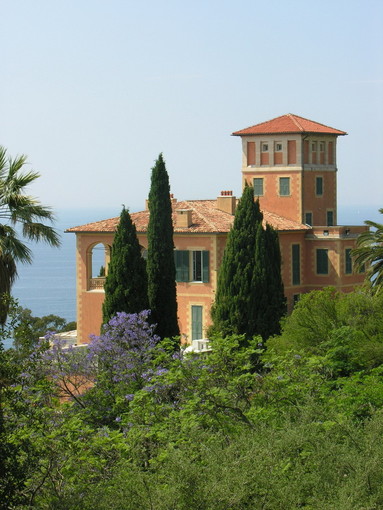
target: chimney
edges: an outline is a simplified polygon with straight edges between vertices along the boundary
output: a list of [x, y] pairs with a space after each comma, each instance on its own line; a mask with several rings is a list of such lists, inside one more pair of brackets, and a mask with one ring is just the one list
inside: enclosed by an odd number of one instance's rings
[[217, 198], [217, 209], [230, 214], [233, 215], [235, 214], [236, 204], [236, 197], [234, 196], [233, 195], [232, 191], [221, 191], [221, 195]]
[[192, 224], [192, 210], [190, 209], [177, 209], [176, 212], [176, 227], [187, 228], [191, 226]]

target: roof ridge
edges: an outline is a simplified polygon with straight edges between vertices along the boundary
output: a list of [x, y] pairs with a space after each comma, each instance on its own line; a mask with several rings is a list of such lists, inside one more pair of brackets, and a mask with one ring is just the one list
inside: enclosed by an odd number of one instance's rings
[[[302, 117], [297, 116], [294, 114], [289, 113], [289, 114], [284, 115], [288, 117], [289, 117], [298, 128], [299, 129], [303, 132], [305, 131], [302, 125], [298, 122], [297, 117], [300, 118]], [[308, 120], [310, 119], [306, 119], [304, 120]], [[312, 120], [311, 122], [313, 122]]]
[[[212, 228], [216, 227], [215, 226], [214, 223], [207, 219], [206, 216], [198, 211], [197, 210], [196, 208], [191, 205], [191, 207], [195, 214], [201, 218]], [[187, 200], [183, 202], [189, 203], [188, 204], [192, 202]], [[205, 200], [200, 200], [201, 202]]]

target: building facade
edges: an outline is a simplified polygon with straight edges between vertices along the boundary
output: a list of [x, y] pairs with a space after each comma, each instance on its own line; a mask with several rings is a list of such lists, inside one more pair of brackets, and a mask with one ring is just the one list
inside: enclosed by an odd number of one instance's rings
[[[363, 226], [337, 226], [336, 152], [338, 136], [344, 136], [345, 132], [288, 113], [278, 118], [232, 133], [242, 139], [242, 183], [253, 185], [255, 197], [259, 199], [265, 221], [278, 230], [282, 257], [282, 275], [289, 311], [301, 294], [328, 286], [347, 292], [363, 282], [364, 275], [353, 272], [351, 253], [359, 234], [368, 228]], [[178, 310], [181, 341], [189, 344], [193, 339], [203, 338], [210, 323], [210, 310], [215, 294], [218, 271], [221, 263], [227, 236], [233, 222], [237, 200], [230, 191], [223, 191], [215, 200], [178, 201], [172, 197]], [[77, 305], [78, 343], [88, 343], [90, 334], [99, 334], [102, 320], [103, 285], [105, 277], [95, 273], [93, 261], [95, 247], [104, 250], [104, 265], [107, 270], [114, 234], [120, 218], [111, 219], [67, 229], [77, 235]], [[144, 257], [147, 249], [147, 227], [150, 213], [146, 210], [132, 214]]]

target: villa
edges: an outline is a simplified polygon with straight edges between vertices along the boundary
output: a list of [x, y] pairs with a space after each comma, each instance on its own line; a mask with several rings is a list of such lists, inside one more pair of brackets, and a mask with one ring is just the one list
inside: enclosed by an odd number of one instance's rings
[[[346, 132], [291, 114], [287, 114], [233, 133], [242, 140], [242, 185], [253, 185], [255, 197], [259, 199], [265, 221], [278, 230], [282, 257], [282, 274], [289, 311], [301, 294], [330, 285], [343, 292], [352, 290], [363, 282], [365, 275], [354, 272], [351, 254], [359, 234], [366, 230], [365, 226], [337, 226], [337, 174], [336, 153], [338, 136], [345, 136]], [[178, 311], [181, 341], [185, 343], [204, 338], [206, 329], [210, 324], [210, 312], [217, 284], [217, 276], [229, 231], [233, 222], [237, 201], [231, 191], [221, 191], [217, 199], [178, 201], [172, 196]], [[119, 221], [119, 217], [67, 229], [77, 235], [77, 307], [78, 343], [88, 343], [90, 334], [99, 334], [102, 321], [103, 285], [106, 277], [94, 273], [92, 260], [95, 247], [102, 245], [105, 253], [106, 274], [115, 230]], [[149, 212], [146, 207], [143, 211], [131, 214], [136, 229], [144, 257], [147, 249], [147, 231]]]

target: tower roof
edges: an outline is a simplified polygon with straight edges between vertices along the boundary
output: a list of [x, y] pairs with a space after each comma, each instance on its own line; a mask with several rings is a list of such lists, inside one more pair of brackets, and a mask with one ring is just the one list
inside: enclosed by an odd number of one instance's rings
[[338, 135], [346, 135], [347, 133], [343, 131], [315, 122], [293, 114], [286, 114], [270, 120], [232, 133], [235, 136], [240, 136], [266, 134], [309, 133], [314, 133]]

